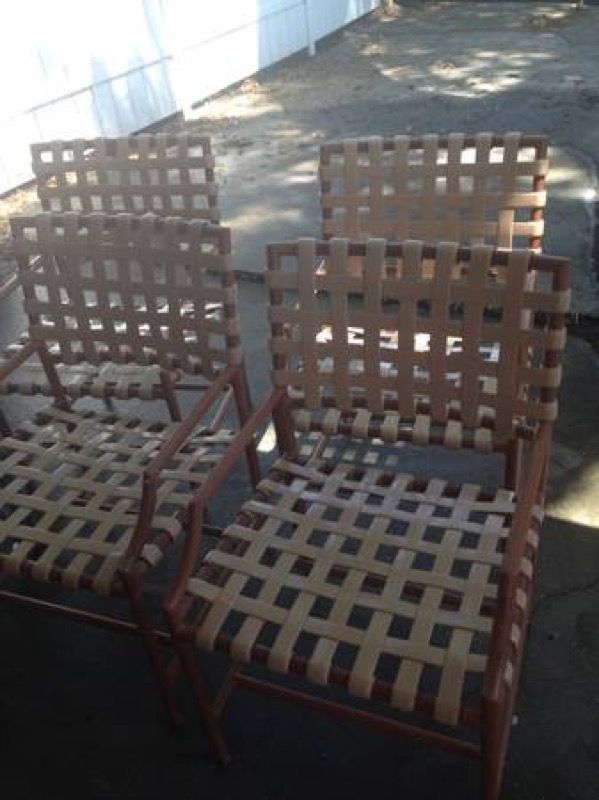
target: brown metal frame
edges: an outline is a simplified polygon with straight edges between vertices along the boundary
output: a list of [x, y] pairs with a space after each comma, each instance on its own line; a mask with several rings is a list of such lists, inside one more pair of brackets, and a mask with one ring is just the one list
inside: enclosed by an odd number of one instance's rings
[[[245, 689], [324, 712], [342, 720], [355, 721], [375, 730], [421, 741], [481, 761], [481, 789], [484, 800], [498, 799], [531, 606], [532, 579], [524, 589], [527, 601], [524, 612], [515, 602], [516, 589], [521, 590], [521, 561], [526, 548], [534, 507], [544, 502], [553, 423], [540, 421], [534, 434], [523, 439], [514, 438], [508, 449], [504, 448], [506, 486], [518, 487], [518, 498], [499, 584], [497, 607], [483, 689], [482, 714], [470, 715], [462, 722], [480, 727], [480, 738], [476, 742], [370, 712], [245, 674], [242, 666], [232, 665], [214, 698], [210, 697], [198, 669], [193, 622], [188, 618], [192, 602], [186, 594], [187, 584], [198, 562], [203, 513], [209, 493], [221, 485], [223, 478], [215, 474], [195, 495], [192, 505], [191, 532], [174, 582], [165, 600], [164, 609], [173, 633], [173, 642], [211, 741], [221, 762], [225, 765], [231, 760], [219, 719], [234, 688]], [[291, 414], [292, 403], [285, 388], [275, 388], [248, 420], [223, 457], [223, 464], [234, 463], [262, 425], [272, 418], [275, 426], [279, 451], [285, 458], [297, 457], [297, 438]], [[530, 270], [542, 259], [545, 271], [552, 274], [553, 290], [560, 292], [569, 289], [568, 262], [564, 259], [531, 255]], [[269, 246], [268, 268], [273, 269], [275, 257], [293, 253], [293, 244]], [[348, 673], [332, 666], [329, 677], [331, 683], [346, 686]], [[305, 675], [305, 664], [302, 658], [292, 655], [289, 674]], [[547, 351], [544, 366], [555, 367], [560, 363], [560, 352]], [[564, 328], [565, 313], [551, 314], [549, 328]], [[524, 634], [516, 645], [511, 638], [512, 625], [516, 621]], [[351, 255], [364, 255], [366, 245], [354, 242], [350, 246]], [[549, 401], [556, 397], [557, 388], [542, 388], [542, 399]], [[401, 244], [388, 244], [389, 257], [401, 257]], [[515, 667], [509, 688], [504, 677], [508, 660]], [[496, 264], [507, 264], [508, 252], [496, 251], [494, 258]], [[328, 245], [321, 241], [316, 248], [316, 255], [328, 256]], [[434, 246], [424, 246], [424, 258], [434, 258]], [[282, 367], [285, 356], [274, 355], [274, 369]], [[265, 647], [262, 659], [255, 645], [256, 660], [265, 663], [268, 652]], [[469, 258], [469, 248], [459, 248], [459, 258]], [[282, 334], [282, 323], [272, 323], [273, 333]], [[383, 690], [378, 693], [381, 700], [387, 699]], [[376, 681], [372, 696], [377, 697]]]
[[[226, 413], [229, 395], [234, 398], [240, 429], [248, 420], [252, 411], [245, 365], [241, 363], [226, 368], [203, 392], [201, 397], [182, 420], [169, 374], [163, 370], [161, 375], [165, 391], [165, 399], [174, 420], [181, 420], [178, 428], [163, 445], [144, 473], [141, 505], [135, 530], [128, 547], [123, 565], [119, 571], [123, 581], [123, 595], [130, 605], [130, 619], [87, 611], [79, 607], [38, 599], [7, 589], [0, 589], [0, 602], [27, 607], [35, 611], [50, 613], [78, 622], [82, 622], [141, 637], [163, 701], [172, 722], [178, 725], [182, 717], [170, 688], [178, 666], [168, 668], [161, 652], [161, 645], [171, 644], [171, 636], [167, 631], [154, 629], [142, 593], [144, 575], [149, 568], [139, 558], [149, 532], [155, 508], [157, 486], [161, 473], [178, 450], [185, 445], [201, 421], [213, 410], [207, 429], [214, 430], [219, 428]], [[17, 354], [0, 366], [0, 382], [32, 356], [37, 356], [40, 360], [52, 391], [55, 405], [60, 409], [69, 410], [72, 404], [59, 379], [54, 362], [44, 341], [30, 339]], [[207, 475], [205, 496], [210, 499], [226, 478], [234, 464], [229, 457], [220, 461]], [[254, 439], [250, 436], [245, 443], [243, 453], [246, 458], [251, 482], [254, 487], [260, 479], [260, 468]], [[190, 506], [189, 521], [194, 519], [194, 502]], [[3, 577], [3, 570], [0, 564], [0, 583]], [[190, 537], [195, 536], [192, 523]]]

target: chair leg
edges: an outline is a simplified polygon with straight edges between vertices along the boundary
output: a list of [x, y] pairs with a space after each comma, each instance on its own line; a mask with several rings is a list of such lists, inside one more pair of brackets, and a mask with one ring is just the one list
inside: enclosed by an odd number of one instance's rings
[[158, 688], [169, 718], [173, 725], [178, 726], [182, 724], [184, 718], [175, 699], [161, 647], [155, 635], [143, 598], [139, 582], [130, 576], [123, 576], [127, 588], [133, 616], [139, 628], [146, 653], [158, 684]]
[[3, 436], [11, 436], [12, 432], [10, 425], [4, 412], [1, 408], [0, 410], [0, 434]]
[[222, 765], [226, 766], [230, 763], [231, 757], [218, 715], [213, 711], [213, 703], [206, 686], [200, 674], [194, 658], [194, 653], [190, 643], [181, 639], [177, 634], [173, 632], [173, 640], [177, 654], [195, 700], [202, 723], [204, 724], [210, 740]]
[[509, 719], [511, 718], [510, 705], [503, 709], [495, 707], [488, 716], [488, 720], [483, 733], [482, 751], [481, 796], [482, 800], [498, 800], [500, 792], [507, 749], [507, 743], [509, 732]]
[[169, 375], [162, 369], [160, 373], [160, 378], [163, 390], [164, 396], [172, 421], [177, 422], [181, 421], [182, 417], [175, 389], [172, 381]]
[[505, 487], [510, 490], [515, 491], [518, 485], [521, 462], [521, 441], [517, 439], [510, 443], [505, 458]]
[[[237, 410], [240, 426], [243, 426], [251, 414], [251, 404], [248, 384], [245, 369], [242, 369], [238, 374], [237, 379], [233, 381], [233, 388]], [[261, 479], [261, 474], [259, 461], [255, 442], [253, 439], [246, 449], [246, 456], [250, 478], [253, 487], [255, 488]]]

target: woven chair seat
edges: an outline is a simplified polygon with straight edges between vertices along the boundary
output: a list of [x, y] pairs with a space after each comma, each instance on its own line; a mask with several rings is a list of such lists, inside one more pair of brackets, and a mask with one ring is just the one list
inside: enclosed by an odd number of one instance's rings
[[[55, 359], [58, 376], [68, 396], [72, 399], [89, 396], [101, 399], [112, 398], [122, 399], [137, 398], [144, 400], [151, 400], [165, 396], [160, 374], [160, 366], [153, 365], [107, 362], [97, 367], [84, 361], [73, 364], [60, 363], [60, 355], [55, 346], [48, 349]], [[30, 360], [9, 376], [7, 380], [0, 383], [0, 394], [18, 394], [29, 396], [40, 394], [47, 396], [53, 395], [41, 363]], [[26, 332], [4, 350], [4, 359], [9, 360], [18, 354], [30, 340]], [[222, 303], [209, 303], [205, 308], [207, 319], [218, 321], [222, 315]], [[193, 318], [193, 306], [183, 303], [181, 307], [181, 317], [189, 319]], [[181, 379], [181, 371], [174, 366], [169, 372], [170, 380], [175, 384]], [[199, 374], [200, 363], [198, 359], [190, 359], [190, 365], [195, 366]], [[146, 312], [146, 308], [142, 306], [137, 311]], [[117, 324], [114, 329], [118, 331], [123, 327]], [[198, 386], [205, 386], [207, 382], [203, 381]], [[0, 369], [4, 363], [0, 359]]]
[[[260, 661], [276, 672], [298, 674], [317, 684], [341, 683], [352, 695], [380, 700], [397, 709], [429, 713], [439, 722], [451, 725], [479, 722], [481, 705], [474, 700], [481, 690], [497, 598], [499, 572], [515, 506], [514, 493], [504, 489], [488, 491], [474, 484], [452, 485], [440, 479], [418, 479], [411, 475], [320, 459], [278, 462], [271, 471], [188, 585], [188, 592], [201, 602], [196, 638], [200, 647], [227, 650], [235, 662]], [[541, 513], [536, 512], [521, 572], [525, 587], [531, 577]], [[526, 605], [526, 592], [520, 592], [516, 602]]]
[[[26, 573], [36, 579], [59, 582], [71, 588], [85, 588], [100, 594], [119, 594], [122, 589], [118, 571], [135, 528], [141, 500], [143, 472], [164, 442], [176, 428], [176, 424], [153, 423], [89, 411], [66, 412], [50, 406], [1, 442], [0, 493], [0, 569], [13, 574]], [[164, 551], [179, 535], [182, 529], [182, 517], [192, 492], [203, 480], [206, 474], [219, 460], [232, 435], [227, 430], [214, 433], [197, 433], [181, 450], [162, 474], [154, 519], [141, 555], [141, 567], [155, 566], [161, 559]]]
[[[107, 363], [99, 367], [84, 362], [79, 364], [69, 365], [59, 364], [56, 368], [60, 381], [68, 396], [72, 399], [88, 396], [100, 399], [113, 398], [121, 399], [138, 398], [144, 400], [150, 400], [162, 397], [164, 393], [160, 375], [160, 368], [144, 365]], [[0, 384], [0, 394], [19, 394], [27, 396], [41, 395], [52, 396], [53, 392], [48, 382], [42, 365], [37, 363], [27, 363], [21, 369], [10, 375], [8, 379]], [[15, 353], [24, 346], [25, 341], [11, 347], [11, 351]], [[181, 374], [173, 371], [171, 378], [175, 383]]]

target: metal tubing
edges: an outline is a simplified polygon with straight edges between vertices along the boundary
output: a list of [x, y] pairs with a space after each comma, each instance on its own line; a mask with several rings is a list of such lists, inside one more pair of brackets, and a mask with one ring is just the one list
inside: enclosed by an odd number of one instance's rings
[[160, 378], [165, 400], [167, 404], [171, 418], [175, 422], [181, 421], [181, 413], [171, 377], [166, 370], [160, 369]]
[[438, 732], [421, 729], [411, 725], [337, 703], [245, 675], [241, 674], [234, 678], [239, 687], [328, 713], [341, 719], [355, 721], [377, 730], [429, 743], [436, 746], [453, 751], [470, 758], [481, 758], [481, 748], [475, 744], [462, 740], [454, 739]]
[[[48, 613], [63, 617], [75, 622], [94, 625], [100, 627], [135, 636], [141, 635], [141, 631], [137, 625], [129, 621], [85, 610], [26, 596], [7, 590], [0, 590], [0, 601], [28, 608], [39, 612]], [[162, 644], [171, 645], [172, 641], [170, 634], [166, 631], [154, 629], [154, 635]]]
[[137, 622], [147, 656], [153, 671], [162, 698], [169, 717], [173, 725], [177, 726], [183, 723], [183, 717], [174, 696], [168, 672], [163, 660], [158, 641], [154, 636], [139, 583], [135, 577], [130, 574], [124, 574], [123, 579], [127, 589], [133, 615]]
[[205, 726], [210, 740], [222, 765], [226, 766], [230, 763], [231, 759], [227, 743], [224, 736], [219, 718], [213, 711], [211, 698], [203, 680], [199, 674], [190, 644], [175, 636], [174, 641], [175, 647], [182, 667], [197, 705], [201, 720]]
[[174, 582], [164, 601], [164, 609], [176, 629], [178, 623], [180, 608], [189, 578], [196, 564], [202, 531], [206, 505], [219, 489], [229, 475], [231, 470], [246, 449], [248, 444], [253, 441], [257, 427], [270, 416], [280, 401], [284, 390], [280, 389], [272, 392], [259, 408], [254, 411], [227, 449], [217, 465], [211, 470], [206, 479], [201, 485], [192, 500], [189, 507], [188, 532]]

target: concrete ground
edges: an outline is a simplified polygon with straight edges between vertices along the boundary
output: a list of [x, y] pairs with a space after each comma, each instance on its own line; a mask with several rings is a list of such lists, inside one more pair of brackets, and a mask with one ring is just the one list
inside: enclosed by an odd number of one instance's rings
[[[572, 255], [576, 261], [576, 309], [584, 314], [597, 313], [597, 283], [591, 260], [591, 193], [596, 184], [593, 158], [599, 157], [599, 8], [540, 7], [526, 4], [425, 3], [401, 7], [398, 20], [369, 18], [321, 44], [316, 59], [294, 58], [251, 84], [201, 107], [189, 125], [215, 134], [227, 221], [236, 227], [238, 267], [259, 272], [265, 240], [318, 231], [315, 171], [318, 141], [342, 134], [494, 129], [548, 132], [554, 144], [547, 250]], [[476, 798], [478, 765], [422, 746], [355, 728], [255, 696], [235, 695], [224, 716], [234, 760], [226, 770], [215, 765], [183, 686], [180, 693], [188, 713], [183, 729], [172, 731], [156, 704], [153, 684], [138, 642], [39, 616], [0, 607], [0, 777], [7, 800], [57, 799], [128, 800], [223, 798], [234, 800], [294, 800], [308, 795], [359, 800], [371, 793], [379, 798]], [[502, 797], [509, 800], [597, 800], [599, 793], [599, 377], [597, 325], [592, 320], [573, 330], [568, 342], [531, 629], [512, 734]], [[244, 280], [240, 287], [245, 349], [254, 399], [264, 397], [268, 386], [264, 286]], [[8, 342], [23, 325], [16, 295], [0, 305], [1, 341]], [[223, 522], [247, 488], [238, 474], [214, 510], [215, 521]], [[149, 596], [155, 607], [177, 561], [174, 553], [149, 583]], [[440, 462], [444, 471], [458, 480], [468, 476], [461, 457], [447, 453]], [[3, 404], [12, 421], [24, 417], [36, 403], [8, 397]], [[427, 459], [406, 450], [406, 469], [427, 469]], [[475, 478], [492, 479], [497, 464], [477, 461]], [[207, 661], [215, 682], [222, 673], [223, 662], [214, 657]], [[287, 87], [296, 87], [293, 105], [283, 101]], [[41, 587], [43, 597], [57, 594], [52, 587]], [[156, 406], [143, 405], [143, 413], [158, 414]]]
[[456, 3], [417, 2], [398, 7], [397, 18], [369, 16], [318, 45], [315, 59], [299, 55], [191, 111], [186, 122], [176, 121], [169, 127], [207, 132], [214, 138], [224, 220], [233, 228], [237, 268], [260, 273], [264, 266], [264, 246], [267, 241], [319, 233], [317, 168], [319, 144], [334, 138], [433, 132], [517, 131], [547, 134], [551, 143], [545, 249], [574, 259], [574, 308], [581, 314], [599, 314], [599, 287], [590, 260], [599, 156], [599, 69], [597, 58], [599, 7], [577, 9], [565, 3], [552, 5], [460, 2]]

